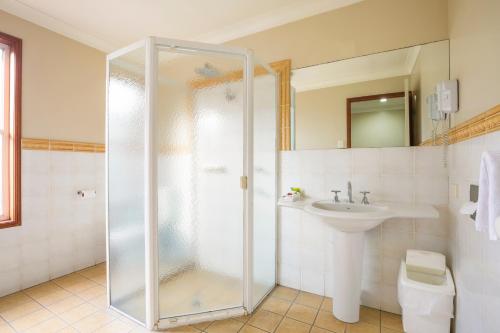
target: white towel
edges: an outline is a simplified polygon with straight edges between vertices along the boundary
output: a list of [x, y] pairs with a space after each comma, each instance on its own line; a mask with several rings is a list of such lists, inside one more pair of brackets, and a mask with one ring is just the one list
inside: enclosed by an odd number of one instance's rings
[[479, 187], [478, 206], [476, 218], [476, 229], [479, 231], [487, 231], [491, 240], [498, 240], [495, 225], [495, 219], [500, 216], [500, 151], [491, 151], [482, 153], [481, 160], [479, 182]]

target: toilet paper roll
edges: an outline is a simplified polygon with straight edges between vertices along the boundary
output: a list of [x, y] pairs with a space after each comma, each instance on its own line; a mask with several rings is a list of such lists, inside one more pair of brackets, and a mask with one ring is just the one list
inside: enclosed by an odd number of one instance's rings
[[471, 215], [475, 213], [477, 209], [477, 203], [468, 201], [470, 202], [465, 203], [460, 209], [460, 213], [464, 215]]
[[79, 190], [77, 193], [78, 196], [83, 199], [88, 199], [95, 198], [96, 196], [96, 190], [92, 190], [89, 189], [85, 190]]

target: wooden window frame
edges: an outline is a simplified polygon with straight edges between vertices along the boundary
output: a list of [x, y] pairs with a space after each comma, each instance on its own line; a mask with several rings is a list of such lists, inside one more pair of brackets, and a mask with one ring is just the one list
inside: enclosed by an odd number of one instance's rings
[[0, 133], [3, 137], [3, 143], [2, 147], [3, 157], [2, 165], [3, 191], [4, 195], [2, 204], [5, 210], [4, 214], [0, 216], [0, 229], [10, 227], [21, 225], [21, 100], [22, 78], [22, 40], [16, 37], [0, 32], [0, 43], [7, 52], [5, 57], [4, 68], [4, 106], [3, 104], [5, 130]]

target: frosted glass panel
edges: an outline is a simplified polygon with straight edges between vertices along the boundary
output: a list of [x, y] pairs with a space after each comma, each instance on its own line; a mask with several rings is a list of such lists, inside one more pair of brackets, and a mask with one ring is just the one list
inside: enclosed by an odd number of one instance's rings
[[254, 205], [254, 226], [253, 281], [253, 300], [255, 305], [274, 287], [276, 279], [276, 175], [276, 79], [273, 74], [257, 75], [254, 81], [254, 181], [253, 201]]
[[143, 322], [145, 318], [145, 301], [144, 296], [145, 278], [144, 203], [144, 138], [145, 88], [144, 84], [145, 72], [144, 64], [145, 54], [144, 49], [139, 49], [126, 55], [111, 60], [109, 64], [108, 117], [108, 162], [109, 256], [109, 265], [111, 305], [120, 310]]
[[[241, 77], [244, 64], [244, 58], [206, 53], [174, 53], [160, 48], [159, 59], [156, 141], [157, 145], [158, 213], [159, 291], [160, 319], [243, 306], [243, 193], [239, 186], [239, 178], [243, 173], [243, 82]], [[240, 75], [233, 75], [238, 70]]]

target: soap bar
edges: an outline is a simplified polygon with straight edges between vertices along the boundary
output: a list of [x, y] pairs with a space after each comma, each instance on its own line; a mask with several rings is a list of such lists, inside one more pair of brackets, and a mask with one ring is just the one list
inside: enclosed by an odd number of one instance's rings
[[406, 267], [408, 271], [418, 272], [421, 273], [435, 275], [444, 275], [446, 271], [446, 259], [444, 255], [440, 253], [428, 251], [418, 250], [407, 250], [406, 259]]

